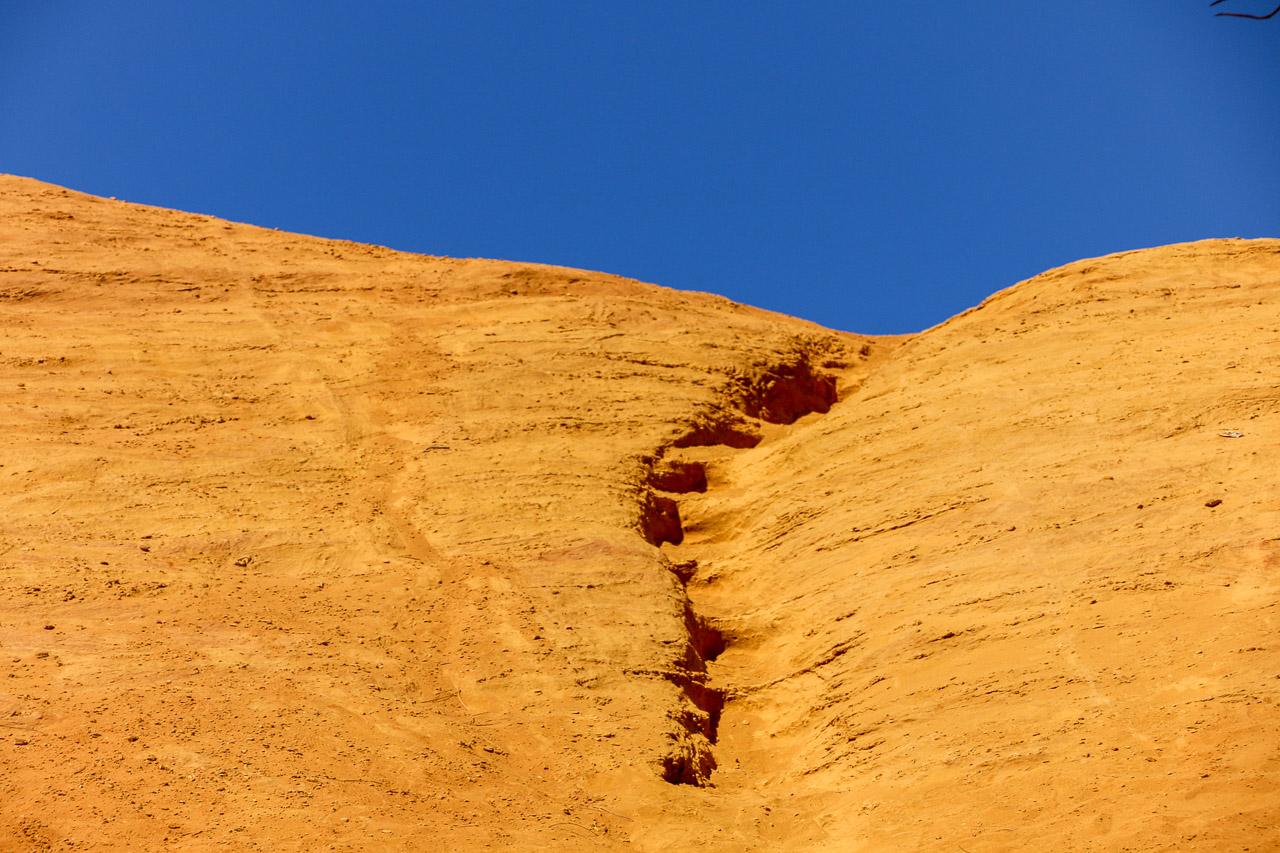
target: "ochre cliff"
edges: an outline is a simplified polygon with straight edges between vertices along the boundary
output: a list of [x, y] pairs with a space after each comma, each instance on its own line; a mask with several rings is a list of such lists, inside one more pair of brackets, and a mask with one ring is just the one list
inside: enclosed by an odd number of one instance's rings
[[1208, 241], [1083, 261], [1036, 277], [929, 331], [902, 339], [853, 336], [726, 301], [594, 273], [551, 267], [417, 256], [91, 197], [21, 178], [0, 176], [0, 662], [0, 849], [243, 850], [1264, 850], [1280, 845], [1280, 650], [1280, 495], [1273, 468], [1280, 422], [1280, 241]]

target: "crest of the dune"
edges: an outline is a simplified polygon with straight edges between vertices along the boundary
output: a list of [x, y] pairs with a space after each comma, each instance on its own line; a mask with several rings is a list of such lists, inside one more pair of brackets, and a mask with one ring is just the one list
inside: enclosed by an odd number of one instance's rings
[[1038, 276], [927, 332], [904, 338], [857, 337], [705, 295], [565, 268], [412, 255], [81, 195], [24, 178], [0, 178], [0, 707], [0, 849], [208, 850], [1266, 850], [1280, 845], [1280, 646], [1280, 494], [1274, 475], [1280, 417], [1280, 241], [1213, 240], [1082, 261]]

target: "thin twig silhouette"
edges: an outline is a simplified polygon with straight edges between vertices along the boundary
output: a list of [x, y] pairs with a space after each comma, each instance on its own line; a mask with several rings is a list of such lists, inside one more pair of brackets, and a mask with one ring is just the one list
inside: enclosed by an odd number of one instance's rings
[[[1215, 14], [1218, 16], [1236, 17], [1254, 20], [1267, 20], [1277, 15], [1280, 11], [1280, 5], [1279, 5], [1269, 13], [1264, 15], [1232, 12], [1219, 12]], [[1210, 7], [1217, 6], [1226, 0], [1213, 0]]]

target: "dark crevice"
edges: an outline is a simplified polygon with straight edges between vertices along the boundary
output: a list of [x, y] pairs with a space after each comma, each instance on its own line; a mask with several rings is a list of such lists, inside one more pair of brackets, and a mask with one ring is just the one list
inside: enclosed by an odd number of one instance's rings
[[650, 477], [650, 484], [653, 488], [663, 491], [677, 493], [705, 492], [707, 488], [706, 468], [703, 463], [695, 461], [680, 461], [668, 460], [655, 467]]
[[669, 681], [679, 687], [692, 708], [687, 708], [679, 715], [682, 719], [682, 724], [688, 731], [705, 737], [713, 745], [717, 739], [719, 721], [725, 704], [724, 692], [707, 686], [705, 673], [671, 672], [663, 674]]
[[706, 788], [710, 783], [710, 778], [717, 765], [715, 757], [707, 741], [698, 742], [690, 738], [676, 743], [662, 762], [662, 778], [667, 782], [673, 784], [683, 784]]
[[679, 688], [683, 697], [682, 707], [668, 716], [680, 727], [671, 735], [674, 743], [662, 763], [664, 780], [676, 784], [686, 784], [702, 787], [709, 785], [711, 774], [717, 766], [711, 747], [717, 743], [720, 722], [726, 700], [725, 692], [708, 685], [707, 662], [715, 660], [725, 649], [726, 641], [723, 633], [697, 614], [686, 597], [684, 604], [684, 624], [688, 640], [675, 670], [660, 673], [664, 678]]
[[706, 672], [671, 671], [662, 676], [679, 688], [685, 700], [681, 708], [668, 715], [679, 726], [678, 732], [670, 733], [674, 743], [662, 763], [662, 775], [666, 782], [706, 787], [717, 764], [712, 747], [717, 741], [719, 725], [725, 702], [724, 692], [706, 685]]
[[[673, 670], [656, 673], [678, 687], [683, 698], [679, 708], [668, 713], [675, 727], [667, 733], [672, 743], [661, 763], [661, 777], [669, 783], [707, 787], [718, 764], [712, 747], [717, 743], [727, 692], [708, 685], [707, 665], [724, 653], [729, 642], [724, 632], [696, 613], [686, 591], [699, 566], [696, 559], [665, 563], [678, 580], [683, 598], [683, 620], [687, 641]], [[813, 370], [807, 350], [788, 363], [733, 377], [730, 395], [740, 412], [751, 418], [777, 424], [789, 424], [812, 412], [826, 413], [837, 399], [836, 378]], [[655, 455], [642, 460], [649, 470], [641, 511], [640, 529], [651, 545], [680, 544], [685, 537], [677, 502], [651, 490], [680, 494], [707, 491], [706, 464], [694, 461], [660, 461], [665, 447]], [[753, 448], [762, 440], [756, 424], [732, 412], [700, 416], [670, 447], [725, 446], [738, 449]]]
[[697, 662], [689, 667], [695, 670], [700, 669], [705, 671], [705, 663], [716, 660], [728, 646], [723, 632], [711, 625], [693, 610], [691, 603], [686, 602], [684, 623], [689, 637], [689, 646], [696, 657]]
[[677, 578], [683, 586], [687, 585], [697, 571], [698, 563], [696, 560], [685, 560], [680, 562], [669, 563], [667, 567]]
[[667, 543], [678, 545], [683, 541], [684, 534], [677, 502], [673, 499], [649, 492], [645, 497], [639, 522], [641, 533], [648, 542], [656, 546]]
[[811, 413], [827, 413], [837, 400], [836, 378], [828, 374], [816, 372], [807, 358], [802, 358], [794, 363], [772, 367], [750, 376], [737, 378], [735, 382], [739, 406], [744, 414], [774, 424], [791, 424], [801, 417]]
[[686, 433], [673, 441], [671, 446], [677, 448], [713, 446], [721, 445], [736, 449], [745, 449], [755, 447], [761, 440], [761, 435], [748, 424], [738, 419], [728, 420], [719, 419], [699, 422], [692, 425]]

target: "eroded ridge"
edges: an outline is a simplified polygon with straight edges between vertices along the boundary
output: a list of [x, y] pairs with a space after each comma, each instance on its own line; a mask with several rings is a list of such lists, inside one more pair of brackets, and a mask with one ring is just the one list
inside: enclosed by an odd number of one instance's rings
[[[837, 398], [835, 377], [814, 367], [811, 350], [802, 350], [786, 362], [732, 377], [728, 397], [734, 408], [700, 415], [687, 424], [687, 429], [645, 461], [648, 468], [638, 527], [645, 539], [655, 546], [683, 544], [684, 530], [677, 497], [682, 494], [706, 492], [709, 487], [706, 461], [666, 457], [670, 450], [696, 447], [746, 449], [757, 446], [763, 438], [760, 421], [787, 425], [812, 412], [827, 413]], [[713, 683], [708, 668], [728, 647], [729, 637], [695, 610], [687, 588], [699, 569], [696, 559], [672, 561], [665, 554], [662, 560], [675, 579], [683, 599], [685, 641], [682, 653], [672, 669], [647, 673], [664, 678], [681, 689], [682, 705], [668, 714], [675, 727], [668, 733], [672, 744], [661, 760], [661, 777], [669, 783], [708, 787], [717, 764], [714, 748], [729, 693]], [[843, 366], [830, 360], [823, 367]]]

